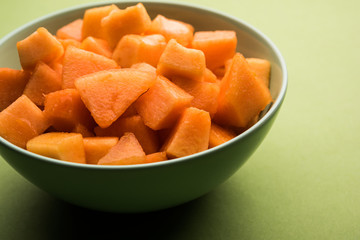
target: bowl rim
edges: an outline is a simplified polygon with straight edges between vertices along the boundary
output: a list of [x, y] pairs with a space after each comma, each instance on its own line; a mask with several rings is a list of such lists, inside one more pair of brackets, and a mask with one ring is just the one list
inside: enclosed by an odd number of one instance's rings
[[[16, 152], [23, 154], [28, 157], [66, 167], [83, 168], [87, 169], [108, 170], [123, 170], [148, 168], [171, 165], [188, 161], [192, 161], [196, 158], [204, 157], [214, 152], [233, 144], [238, 141], [245, 138], [257, 129], [261, 127], [273, 117], [279, 109], [284, 100], [286, 94], [288, 82], [288, 75], [285, 60], [276, 45], [263, 33], [253, 26], [239, 18], [218, 10], [192, 3], [153, 1], [147, 1], [141, 1], [145, 5], [157, 5], [187, 8], [192, 9], [197, 11], [201, 11], [227, 19], [237, 23], [241, 25], [258, 38], [271, 48], [279, 62], [279, 66], [282, 72], [282, 83], [277, 97], [269, 109], [263, 117], [252, 126], [234, 138], [220, 145], [204, 151], [187, 156], [160, 162], [129, 165], [101, 165], [78, 163], [59, 160], [33, 153], [27, 150], [17, 146], [6, 140], [0, 136], [0, 144]], [[88, 8], [104, 6], [112, 4], [119, 5], [129, 5], [139, 3], [138, 1], [117, 1], [111, 0], [113, 1], [102, 2], [98, 2], [81, 4], [55, 11], [33, 20], [15, 29], [0, 39], [0, 46], [10, 38], [27, 28], [49, 18], [53, 18], [68, 12], [88, 9]]]

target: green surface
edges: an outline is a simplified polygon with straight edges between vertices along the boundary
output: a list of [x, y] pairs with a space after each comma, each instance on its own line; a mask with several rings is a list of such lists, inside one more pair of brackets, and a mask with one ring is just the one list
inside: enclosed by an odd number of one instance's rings
[[[358, 10], [360, 6], [359, 1], [237, 1], [233, 0], [213, 1], [198, 0], [189, 2], [216, 9], [242, 19], [259, 29], [274, 41], [286, 59], [289, 75], [289, 85], [286, 99], [273, 127], [259, 149], [233, 177], [206, 196], [187, 204], [175, 208], [154, 213], [129, 215], [101, 213], [76, 207], [55, 199], [35, 187], [18, 174], [4, 161], [0, 159], [0, 239], [67, 239], [98, 236], [137, 237], [144, 239], [330, 239], [360, 239], [360, 233], [360, 148], [360, 115], [358, 111], [359, 98], [356, 93], [360, 87], [359, 75], [360, 51], [359, 45], [360, 39]], [[30, 2], [15, 0], [1, 3], [0, 14], [0, 37], [31, 20], [60, 9], [88, 2], [71, 0], [55, 1], [34, 0]]]

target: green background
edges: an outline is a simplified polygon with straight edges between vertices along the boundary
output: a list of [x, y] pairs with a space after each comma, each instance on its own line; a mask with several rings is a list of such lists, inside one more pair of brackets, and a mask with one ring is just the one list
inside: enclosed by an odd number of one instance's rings
[[[114, 237], [125, 239], [227, 239], [360, 239], [360, 120], [358, 92], [360, 88], [360, 2], [356, 0], [338, 1], [312, 0], [297, 1], [293, 0], [265, 1], [223, 0], [219, 1], [196, 0], [187, 2], [216, 9], [244, 20], [266, 34], [278, 47], [286, 60], [289, 74], [289, 84], [286, 98], [276, 122], [259, 149], [237, 173], [218, 188], [201, 198], [178, 207], [153, 213], [127, 215], [97, 212], [73, 206], [53, 198], [28, 182], [11, 168], [4, 160], [0, 158], [0, 239], [80, 239], [96, 237], [103, 239]], [[93, 1], [77, 0], [6, 0], [1, 2], [0, 13], [0, 37], [28, 22], [49, 13], [65, 8]]]

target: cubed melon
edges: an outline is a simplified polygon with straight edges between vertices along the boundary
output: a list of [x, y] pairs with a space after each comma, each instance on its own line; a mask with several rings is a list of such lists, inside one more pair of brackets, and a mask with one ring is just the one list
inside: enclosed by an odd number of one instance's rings
[[84, 144], [86, 163], [89, 164], [97, 164], [99, 160], [100, 159], [106, 155], [112, 147], [116, 145], [118, 141], [118, 137], [85, 137], [84, 139], [83, 137]]
[[189, 78], [195, 80], [200, 80], [203, 76], [206, 66], [204, 53], [200, 50], [187, 48], [178, 43], [177, 43], [175, 39], [171, 39], [168, 43], [160, 58], [159, 62], [157, 66], [157, 72], [162, 75], [170, 79], [173, 77], [182, 77]]
[[64, 51], [62, 44], [44, 27], [40, 27], [33, 33], [21, 41], [17, 42], [17, 48], [22, 68], [26, 70], [32, 70], [38, 62], [38, 61], [42, 61], [46, 63], [49, 63], [59, 58], [63, 55]]
[[85, 153], [82, 134], [76, 133], [54, 132], [50, 132], [39, 135], [28, 141], [26, 145], [26, 149], [31, 152], [48, 157], [69, 162], [82, 163], [86, 163], [85, 157]]
[[116, 145], [111, 148], [107, 154], [98, 161], [98, 165], [126, 165], [141, 164], [145, 162], [146, 155], [138, 141], [133, 133], [127, 132], [121, 137]]
[[82, 41], [82, 28], [83, 20], [81, 19], [77, 19], [69, 23], [58, 29], [56, 33], [56, 37], [62, 39], [73, 39], [80, 42]]
[[168, 139], [164, 145], [162, 149], [167, 152], [167, 158], [177, 158], [186, 156], [200, 152], [208, 149], [209, 140], [211, 124], [211, 119], [209, 113], [205, 111], [192, 107], [185, 110], [174, 128], [171, 133]]
[[25, 148], [27, 141], [43, 133], [49, 126], [47, 119], [44, 114], [26, 95], [23, 95], [2, 111], [0, 113], [0, 136], [12, 143], [20, 147]]
[[22, 95], [25, 87], [28, 81], [31, 74], [27, 71], [19, 70], [8, 68], [0, 68], [0, 111], [1, 111], [7, 107], [18, 98]]

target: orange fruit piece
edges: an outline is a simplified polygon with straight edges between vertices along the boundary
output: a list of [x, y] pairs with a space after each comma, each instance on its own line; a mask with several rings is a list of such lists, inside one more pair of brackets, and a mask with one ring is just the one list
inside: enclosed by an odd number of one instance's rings
[[129, 68], [125, 69], [118, 69], [101, 71], [86, 75], [79, 78], [75, 81], [75, 85], [78, 90], [83, 101], [91, 113], [94, 119], [99, 126], [103, 128], [109, 127], [116, 119], [124, 113], [127, 109], [138, 97], [144, 93], [155, 83], [155, 79], [152, 73]]
[[25, 148], [27, 141], [43, 133], [49, 126], [49, 124], [44, 114], [26, 95], [22, 95], [6, 108], [0, 112], [0, 136], [12, 143], [20, 147]]
[[77, 19], [73, 21], [58, 29], [56, 33], [56, 37], [60, 39], [72, 39], [77, 41], [80, 42], [82, 41], [82, 28], [83, 20], [81, 19]]
[[168, 139], [164, 145], [162, 149], [166, 151], [168, 158], [177, 158], [186, 156], [200, 152], [208, 149], [209, 140], [211, 123], [211, 119], [209, 113], [205, 111], [192, 107], [185, 110], [174, 128], [170, 134]]
[[98, 165], [124, 165], [141, 164], [145, 162], [145, 154], [141, 146], [133, 133], [127, 132], [121, 137], [116, 145], [111, 148], [107, 154], [98, 161]]
[[220, 91], [218, 99], [218, 108], [214, 117], [215, 121], [221, 125], [228, 125], [236, 127], [246, 127], [250, 121], [256, 117], [272, 100], [269, 90], [260, 80], [256, 78], [245, 58], [240, 53], [236, 53], [220, 85]]
[[1, 111], [7, 107], [18, 98], [22, 95], [25, 87], [28, 81], [30, 76], [30, 72], [21, 70], [17, 70], [9, 68], [0, 68], [0, 111]]
[[47, 63], [54, 61], [62, 56], [64, 52], [64, 49], [62, 45], [56, 38], [56, 37], [49, 33], [47, 29], [43, 27], [40, 27], [33, 33], [21, 41], [17, 42], [17, 48], [22, 68], [26, 70], [32, 70], [39, 61]]
[[86, 163], [89, 164], [97, 164], [99, 160], [100, 159], [106, 155], [113, 146], [115, 146], [118, 141], [118, 137], [85, 137], [84, 139], [83, 137], [84, 144]]
[[190, 106], [193, 97], [189, 94], [173, 83], [164, 77], [162, 76], [158, 76], [154, 85], [135, 102], [135, 106], [139, 114], [142, 118], [145, 124], [152, 129], [157, 130], [172, 127], [184, 109]]
[[52, 158], [65, 161], [79, 163], [86, 163], [85, 158], [85, 153], [84, 149], [83, 138], [81, 134], [77, 133], [54, 132], [50, 132], [39, 135], [28, 141], [26, 145], [26, 149], [31, 152]]

